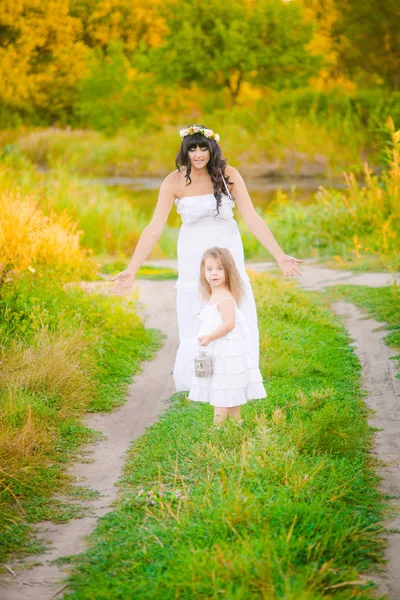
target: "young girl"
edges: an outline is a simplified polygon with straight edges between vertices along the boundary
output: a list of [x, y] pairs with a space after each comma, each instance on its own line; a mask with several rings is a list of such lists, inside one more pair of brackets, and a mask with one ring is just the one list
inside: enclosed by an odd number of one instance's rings
[[241, 278], [230, 251], [225, 248], [213, 247], [204, 252], [200, 267], [200, 288], [208, 302], [198, 316], [201, 322], [198, 334], [199, 345], [208, 348], [208, 354], [213, 357], [213, 374], [207, 378], [199, 378], [194, 375], [188, 399], [201, 402], [209, 402], [214, 408], [214, 423], [220, 423], [229, 415], [240, 422], [240, 406], [253, 399], [265, 398], [266, 394], [258, 364], [258, 356], [255, 351], [251, 333], [244, 315], [237, 305], [243, 293]]

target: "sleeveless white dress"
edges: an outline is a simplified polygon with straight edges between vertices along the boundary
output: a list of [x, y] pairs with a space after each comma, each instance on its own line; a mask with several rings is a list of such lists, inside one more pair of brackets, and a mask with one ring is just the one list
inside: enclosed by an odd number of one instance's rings
[[177, 314], [179, 337], [180, 342], [176, 356], [173, 374], [177, 392], [190, 391], [194, 372], [194, 359], [199, 349], [197, 337], [199, 328], [198, 316], [205, 304], [200, 293], [199, 284], [201, 258], [205, 250], [214, 246], [228, 248], [232, 254], [242, 279], [245, 292], [239, 306], [245, 317], [251, 333], [253, 348], [258, 366], [259, 356], [259, 334], [255, 301], [250, 281], [245, 269], [243, 246], [237, 224], [233, 217], [234, 201], [224, 194], [222, 198], [218, 216], [216, 212], [216, 200], [214, 194], [205, 194], [196, 196], [184, 197], [175, 199], [176, 208], [182, 219], [182, 224], [179, 232], [177, 248], [178, 268], [178, 279], [176, 283], [177, 295]]
[[[217, 407], [233, 407], [242, 405], [251, 400], [265, 398], [266, 394], [258, 364], [258, 357], [254, 348], [253, 337], [244, 315], [232, 298], [227, 299], [235, 304], [235, 327], [225, 335], [210, 342], [205, 349], [208, 355], [212, 357], [213, 371], [212, 375], [206, 378], [201, 378], [193, 375], [192, 384], [188, 398], [193, 401], [204, 402]], [[212, 304], [206, 304], [198, 317], [201, 323], [197, 336], [208, 335], [220, 326], [223, 322], [222, 316], [218, 308], [219, 302]]]

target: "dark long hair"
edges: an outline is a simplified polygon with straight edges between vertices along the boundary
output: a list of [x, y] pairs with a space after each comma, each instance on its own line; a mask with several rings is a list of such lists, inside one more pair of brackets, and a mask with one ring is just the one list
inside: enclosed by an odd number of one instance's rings
[[222, 177], [224, 178], [229, 190], [229, 185], [233, 185], [228, 176], [225, 176], [225, 169], [227, 165], [226, 160], [223, 158], [222, 151], [218, 143], [214, 139], [208, 138], [199, 132], [183, 137], [180, 149], [176, 157], [175, 163], [179, 171], [183, 165], [186, 167], [186, 174], [187, 186], [192, 182], [190, 175], [191, 171], [191, 165], [188, 153], [190, 148], [194, 146], [207, 146], [210, 153], [210, 159], [206, 165], [212, 181], [214, 190], [214, 195], [216, 199], [216, 209], [218, 215], [222, 199], [222, 194], [226, 192]]

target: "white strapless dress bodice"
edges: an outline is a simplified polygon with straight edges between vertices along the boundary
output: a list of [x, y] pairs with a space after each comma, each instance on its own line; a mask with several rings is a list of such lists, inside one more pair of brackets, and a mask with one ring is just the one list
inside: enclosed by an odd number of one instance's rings
[[226, 195], [222, 195], [221, 206], [218, 214], [216, 208], [216, 199], [214, 194], [186, 197], [175, 200], [176, 208], [182, 219], [182, 225], [179, 232], [177, 248], [178, 267], [177, 294], [177, 316], [180, 342], [176, 357], [174, 369], [174, 378], [177, 391], [190, 391], [194, 372], [193, 361], [198, 351], [197, 337], [199, 328], [198, 316], [205, 304], [200, 293], [199, 283], [201, 258], [205, 250], [214, 246], [223, 247], [230, 250], [243, 280], [245, 293], [239, 305], [252, 332], [254, 348], [258, 362], [259, 350], [259, 337], [256, 308], [252, 289], [245, 267], [243, 247], [237, 224], [233, 216], [234, 202]]
[[222, 198], [218, 216], [216, 209], [216, 200], [214, 194], [206, 194], [206, 195], [187, 197], [175, 200], [176, 209], [182, 220], [183, 224], [195, 223], [204, 219], [214, 219], [214, 217], [225, 220], [233, 218], [233, 208], [235, 205], [231, 199], [225, 195]]

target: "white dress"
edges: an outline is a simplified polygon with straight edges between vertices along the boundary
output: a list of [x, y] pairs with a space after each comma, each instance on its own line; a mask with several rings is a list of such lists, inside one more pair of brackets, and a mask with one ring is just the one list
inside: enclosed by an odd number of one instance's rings
[[[205, 349], [208, 355], [212, 356], [213, 374], [205, 379], [193, 375], [192, 384], [188, 398], [195, 401], [207, 402], [216, 407], [234, 407], [244, 404], [249, 400], [265, 398], [266, 394], [258, 364], [258, 359], [254, 347], [252, 334], [242, 311], [236, 306], [236, 302], [229, 297], [230, 301], [235, 302], [235, 327], [225, 335], [215, 340], [211, 341]], [[214, 331], [224, 322], [218, 307], [219, 302], [205, 305], [199, 316], [201, 324], [197, 335], [207, 335]]]
[[259, 334], [255, 301], [250, 281], [245, 269], [243, 246], [237, 224], [233, 217], [234, 202], [227, 195], [223, 194], [218, 216], [216, 212], [216, 200], [213, 193], [175, 199], [176, 208], [182, 219], [182, 225], [179, 232], [177, 248], [178, 266], [178, 279], [176, 283], [177, 295], [177, 317], [180, 342], [176, 356], [173, 375], [177, 393], [190, 390], [194, 373], [194, 359], [198, 352], [198, 338], [199, 323], [198, 316], [205, 304], [200, 293], [199, 284], [201, 258], [205, 250], [214, 246], [228, 248], [232, 254], [243, 281], [245, 292], [239, 304], [240, 309], [245, 317], [251, 332], [253, 348], [258, 365], [259, 355]]

